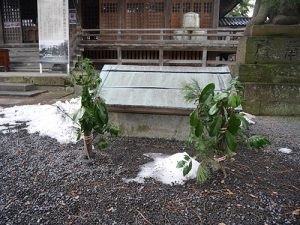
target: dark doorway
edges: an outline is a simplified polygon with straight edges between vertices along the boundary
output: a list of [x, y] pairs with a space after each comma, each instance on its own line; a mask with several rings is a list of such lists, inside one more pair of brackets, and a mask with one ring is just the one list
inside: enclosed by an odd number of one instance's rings
[[95, 29], [99, 28], [99, 0], [83, 0], [82, 3], [82, 27], [85, 29]]
[[38, 42], [38, 27], [37, 20], [38, 16], [37, 9], [37, 0], [21, 0], [20, 3], [21, 12], [22, 28], [22, 32], [23, 42]]

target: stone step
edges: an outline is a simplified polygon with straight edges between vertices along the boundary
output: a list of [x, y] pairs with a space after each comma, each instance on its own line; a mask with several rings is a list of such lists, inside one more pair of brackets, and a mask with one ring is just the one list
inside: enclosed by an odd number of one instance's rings
[[24, 97], [31, 97], [47, 92], [47, 90], [34, 90], [32, 91], [26, 91], [22, 92], [18, 91], [0, 91], [0, 96], [7, 96]]
[[22, 83], [10, 83], [0, 82], [0, 91], [10, 91], [8, 92], [13, 91], [20, 92], [31, 91], [36, 90], [36, 88], [34, 84]]

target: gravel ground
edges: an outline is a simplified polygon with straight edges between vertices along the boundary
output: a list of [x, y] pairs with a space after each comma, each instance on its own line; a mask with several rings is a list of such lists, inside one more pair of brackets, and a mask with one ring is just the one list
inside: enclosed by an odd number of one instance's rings
[[[272, 145], [264, 150], [256, 151], [241, 147], [239, 152], [235, 159], [226, 165], [229, 176], [222, 185], [222, 174], [214, 174], [209, 181], [201, 185], [192, 180], [181, 186], [164, 185], [149, 178], [144, 184], [130, 183], [124, 183], [122, 179], [137, 176], [139, 165], [150, 161], [142, 154], [152, 152], [171, 154], [182, 151], [192, 152], [184, 147], [184, 142], [156, 139], [128, 138], [124, 137], [113, 139], [106, 152], [101, 154], [97, 153], [96, 159], [89, 161], [82, 158], [82, 143], [63, 145], [48, 137], [42, 137], [37, 134], [28, 134], [25, 130], [20, 130], [16, 133], [0, 134], [0, 224], [161, 224], [241, 224], [300, 224], [300, 217], [292, 214], [300, 207], [300, 171], [299, 167], [300, 159], [300, 118], [289, 118], [259, 117], [251, 132], [258, 132], [267, 136], [271, 139]], [[290, 154], [283, 154], [276, 150], [282, 147], [288, 147], [294, 151]]]

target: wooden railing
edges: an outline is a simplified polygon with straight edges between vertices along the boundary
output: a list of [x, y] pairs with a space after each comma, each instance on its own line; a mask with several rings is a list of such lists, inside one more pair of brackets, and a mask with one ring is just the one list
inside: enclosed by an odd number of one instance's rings
[[[239, 40], [243, 35], [244, 29], [228, 29], [221, 28], [219, 29], [83, 29], [81, 35], [81, 45], [85, 50], [94, 51], [98, 48], [104, 50], [115, 51], [114, 58], [103, 58], [99, 59], [91, 57], [94, 62], [99, 63], [136, 64], [156, 64], [160, 65], [169, 64], [192, 64], [205, 66], [210, 65], [228, 65], [234, 63], [236, 50]], [[167, 56], [170, 51], [184, 51], [197, 54], [201, 52], [201, 57], [190, 57], [184, 58], [180, 57], [176, 58]], [[221, 57], [216, 55], [215, 59], [211, 59], [210, 52], [214, 52], [213, 55], [217, 52], [221, 52], [227, 54], [226, 59], [229, 54], [234, 55], [228, 60], [222, 61]], [[128, 51], [139, 51], [144, 50], [140, 55], [133, 58], [126, 55]], [[156, 52], [157, 57], [153, 57], [147, 58], [148, 53], [146, 53], [151, 50]]]

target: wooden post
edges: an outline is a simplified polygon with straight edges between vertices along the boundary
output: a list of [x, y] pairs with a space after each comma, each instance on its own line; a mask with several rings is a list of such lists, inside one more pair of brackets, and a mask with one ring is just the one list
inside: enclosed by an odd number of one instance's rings
[[213, 28], [218, 28], [219, 24], [219, 20], [220, 4], [220, 0], [214, 0], [213, 19]]
[[206, 67], [207, 65], [207, 48], [204, 48], [202, 54], [202, 67]]
[[121, 47], [117, 47], [117, 51], [118, 65], [122, 65], [122, 52]]
[[164, 32], [162, 28], [160, 31], [160, 41], [163, 41], [164, 39], [164, 35], [163, 37]]
[[163, 59], [164, 61], [163, 56], [163, 49], [161, 48], [159, 48], [159, 66], [163, 66]]

